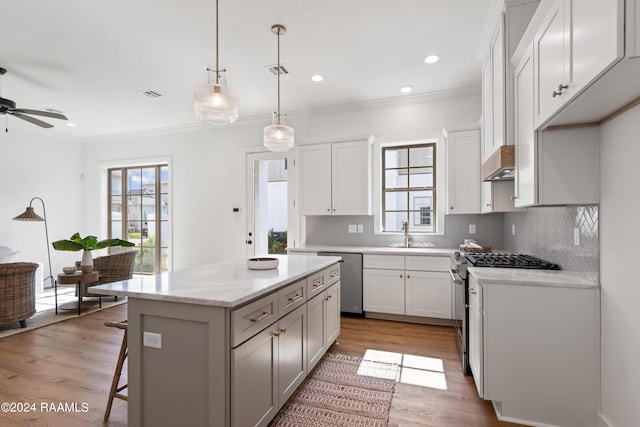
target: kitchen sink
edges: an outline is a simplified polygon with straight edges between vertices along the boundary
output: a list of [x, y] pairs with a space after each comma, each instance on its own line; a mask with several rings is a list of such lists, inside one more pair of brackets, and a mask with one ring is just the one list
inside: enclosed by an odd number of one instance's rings
[[412, 242], [407, 245], [406, 247], [404, 242], [395, 242], [390, 245], [390, 246], [396, 248], [428, 248], [436, 246], [432, 243], [428, 242]]

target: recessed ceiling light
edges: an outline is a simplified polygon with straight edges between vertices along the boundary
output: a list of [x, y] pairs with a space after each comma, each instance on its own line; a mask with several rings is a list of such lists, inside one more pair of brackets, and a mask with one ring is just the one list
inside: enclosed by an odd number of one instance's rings
[[311, 77], [312, 81], [317, 82], [323, 81], [323, 76], [318, 74], [316, 74]]
[[424, 61], [428, 64], [432, 64], [438, 62], [440, 58], [439, 56], [435, 54], [431, 54], [426, 57]]
[[411, 86], [404, 86], [400, 88], [400, 91], [403, 93], [410, 93], [413, 89], [413, 87]]
[[71, 127], [76, 127], [77, 125], [73, 123], [69, 123], [71, 122], [65, 124], [68, 126]]

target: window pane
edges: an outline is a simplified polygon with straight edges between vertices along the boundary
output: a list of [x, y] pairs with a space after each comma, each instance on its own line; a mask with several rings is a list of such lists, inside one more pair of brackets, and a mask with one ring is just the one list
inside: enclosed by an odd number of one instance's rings
[[156, 168], [154, 167], [152, 168], [147, 168], [141, 169], [141, 189], [142, 189], [141, 193], [145, 195], [151, 194], [155, 194], [156, 176]]
[[406, 188], [408, 187], [408, 183], [407, 170], [387, 170], [385, 173], [385, 189]]
[[425, 147], [410, 148], [410, 166], [413, 167], [429, 166], [433, 166], [433, 146]]
[[433, 209], [433, 191], [429, 190], [424, 191], [414, 191], [410, 192], [411, 208], [409, 209], [414, 210]]
[[112, 170], [111, 172], [110, 170], [111, 176], [110, 182], [111, 184], [111, 194], [114, 195], [121, 195], [122, 193], [122, 171], [120, 170]]
[[135, 271], [142, 273], [155, 273], [155, 248], [143, 247], [139, 252], [136, 258], [136, 264]]
[[396, 231], [402, 231], [402, 223], [407, 221], [408, 216], [407, 212], [385, 212], [385, 226], [384, 231], [388, 231], [392, 232]]
[[408, 211], [408, 192], [404, 191], [398, 192], [385, 192], [385, 211], [401, 210]]
[[406, 168], [408, 165], [408, 149], [405, 148], [401, 149], [389, 149], [384, 149], [385, 153], [385, 164], [384, 166], [386, 169], [391, 168]]
[[[122, 232], [122, 221], [112, 221], [111, 224], [111, 233], [110, 238], [112, 238], [123, 239]], [[117, 219], [113, 216], [113, 212], [112, 214], [112, 218]]]
[[160, 272], [164, 272], [168, 271], [168, 249], [166, 248], [162, 248], [161, 251], [161, 261]]
[[412, 222], [410, 223], [409, 232], [418, 231], [425, 232], [434, 230], [433, 225], [433, 211], [425, 210], [420, 212], [412, 212]]
[[409, 185], [411, 188], [422, 187], [433, 187], [433, 168], [418, 168], [416, 169], [410, 169], [410, 181]]

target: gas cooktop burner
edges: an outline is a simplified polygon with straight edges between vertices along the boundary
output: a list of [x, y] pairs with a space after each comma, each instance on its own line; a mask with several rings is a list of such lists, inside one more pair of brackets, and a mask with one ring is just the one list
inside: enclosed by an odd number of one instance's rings
[[474, 267], [493, 267], [514, 268], [558, 270], [561, 268], [557, 265], [529, 255], [496, 253], [466, 253], [465, 256]]

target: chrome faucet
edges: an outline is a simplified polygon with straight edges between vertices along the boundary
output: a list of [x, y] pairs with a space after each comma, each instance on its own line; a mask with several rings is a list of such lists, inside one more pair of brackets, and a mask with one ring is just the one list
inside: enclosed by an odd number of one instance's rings
[[408, 221], [403, 221], [402, 224], [404, 235], [404, 247], [407, 248], [409, 247], [409, 226]]

